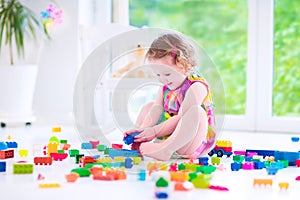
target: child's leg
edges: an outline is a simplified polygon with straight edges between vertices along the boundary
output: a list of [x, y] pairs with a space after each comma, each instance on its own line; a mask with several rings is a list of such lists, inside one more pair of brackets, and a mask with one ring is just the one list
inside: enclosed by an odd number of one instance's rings
[[142, 124], [145, 118], [145, 117], [149, 112], [151, 108], [154, 103], [155, 102], [150, 102], [148, 103], [142, 107], [142, 108], [137, 118], [136, 122], [135, 126], [136, 124], [136, 127], [141, 127]]
[[200, 106], [193, 106], [183, 115], [171, 136], [162, 143], [151, 143], [149, 142], [141, 144], [140, 149], [141, 153], [146, 156], [154, 158], [160, 160], [168, 160], [174, 152], [179, 150], [182, 153], [187, 153], [195, 151], [196, 149], [202, 142], [205, 138], [207, 132], [208, 126], [207, 117], [206, 113], [203, 108], [199, 105]]

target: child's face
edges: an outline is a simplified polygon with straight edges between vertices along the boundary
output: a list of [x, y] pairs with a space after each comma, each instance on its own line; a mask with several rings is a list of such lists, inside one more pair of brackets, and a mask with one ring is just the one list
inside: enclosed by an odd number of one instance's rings
[[183, 82], [187, 76], [184, 73], [182, 69], [181, 69], [176, 65], [174, 57], [170, 56], [166, 56], [164, 57], [159, 59], [155, 59], [148, 62], [151, 64], [151, 67], [153, 71], [156, 75], [158, 79], [163, 85], [167, 85], [169, 89], [173, 90], [179, 87]]

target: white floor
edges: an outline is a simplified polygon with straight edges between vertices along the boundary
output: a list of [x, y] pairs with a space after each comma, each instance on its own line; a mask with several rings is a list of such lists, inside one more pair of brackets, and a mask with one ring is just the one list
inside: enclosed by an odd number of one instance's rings
[[[151, 159], [146, 158], [143, 163], [127, 171], [128, 178], [124, 181], [93, 181], [91, 177], [87, 178], [81, 178], [74, 183], [67, 183], [65, 180], [65, 174], [69, 173], [72, 169], [78, 167], [75, 163], [73, 158], [68, 158], [61, 162], [54, 162], [52, 166], [34, 166], [34, 174], [26, 175], [14, 175], [12, 172], [12, 163], [22, 160], [26, 160], [31, 163], [33, 162], [33, 144], [40, 144], [47, 145], [50, 137], [55, 135], [60, 139], [67, 139], [72, 148], [80, 148], [81, 141], [79, 135], [74, 128], [62, 126], [62, 132], [54, 134], [50, 131], [52, 126], [37, 127], [33, 125], [32, 127], [19, 128], [15, 127], [9, 127], [4, 129], [0, 129], [0, 140], [5, 140], [9, 134], [13, 141], [18, 142], [18, 149], [28, 149], [30, 156], [26, 159], [20, 158], [17, 152], [14, 159], [0, 160], [7, 162], [7, 170], [4, 174], [0, 172], [0, 199], [41, 199], [45, 200], [68, 199], [128, 199], [132, 200], [137, 199], [154, 199], [155, 184], [151, 177], [147, 177], [146, 181], [138, 181], [137, 173], [138, 169], [144, 168]], [[295, 178], [300, 175], [300, 168], [292, 167], [280, 170], [275, 176], [269, 176], [265, 170], [257, 170], [249, 171], [241, 170], [233, 173], [230, 169], [231, 158], [223, 157], [221, 162], [227, 167], [226, 171], [217, 171], [213, 174], [212, 185], [219, 185], [229, 188], [229, 192], [221, 192], [204, 189], [197, 189], [187, 192], [176, 192], [172, 187], [172, 182], [169, 188], [169, 199], [176, 199], [180, 200], [187, 199], [226, 199], [230, 200], [235, 199], [295, 199], [299, 199], [300, 193], [300, 181], [296, 181]], [[227, 131], [222, 133], [219, 139], [227, 139], [232, 141], [234, 150], [256, 149], [292, 151], [299, 151], [300, 147], [300, 143], [292, 143], [290, 137], [296, 135], [284, 134], [231, 132]], [[273, 179], [273, 183], [272, 187], [253, 187], [253, 178], [269, 178]], [[42, 189], [38, 188], [38, 183], [60, 183], [62, 187], [55, 189]], [[123, 136], [117, 131], [107, 136], [109, 140], [115, 142]], [[278, 184], [280, 182], [289, 182], [290, 186], [287, 191], [284, 190], [280, 191]], [[37, 178], [40, 173], [46, 178], [42, 181], [38, 181]], [[183, 162], [186, 160], [179, 160], [176, 162]], [[89, 153], [81, 151], [83, 153]]]

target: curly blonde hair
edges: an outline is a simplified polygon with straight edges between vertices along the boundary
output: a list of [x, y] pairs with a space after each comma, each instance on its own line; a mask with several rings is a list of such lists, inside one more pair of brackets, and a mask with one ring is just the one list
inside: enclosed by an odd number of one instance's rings
[[182, 68], [186, 75], [188, 75], [195, 71], [197, 63], [196, 61], [195, 54], [195, 50], [194, 48], [185, 38], [178, 34], [172, 33], [167, 33], [155, 39], [152, 43], [145, 56], [145, 59], [151, 61], [157, 59], [159, 59], [165, 56], [170, 55], [175, 58], [175, 61], [176, 65]]

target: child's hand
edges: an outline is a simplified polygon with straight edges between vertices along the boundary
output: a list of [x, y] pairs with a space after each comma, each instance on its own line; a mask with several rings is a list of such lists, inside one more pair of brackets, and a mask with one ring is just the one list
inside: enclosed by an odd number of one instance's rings
[[129, 130], [125, 132], [124, 131], [123, 137], [124, 135], [124, 138], [136, 132], [141, 132], [145, 129], [131, 129], [133, 130]]
[[135, 137], [134, 142], [147, 142], [153, 140], [155, 137], [156, 139], [156, 133], [153, 127], [146, 127], [148, 128], [144, 128], [140, 134], [136, 136]]

